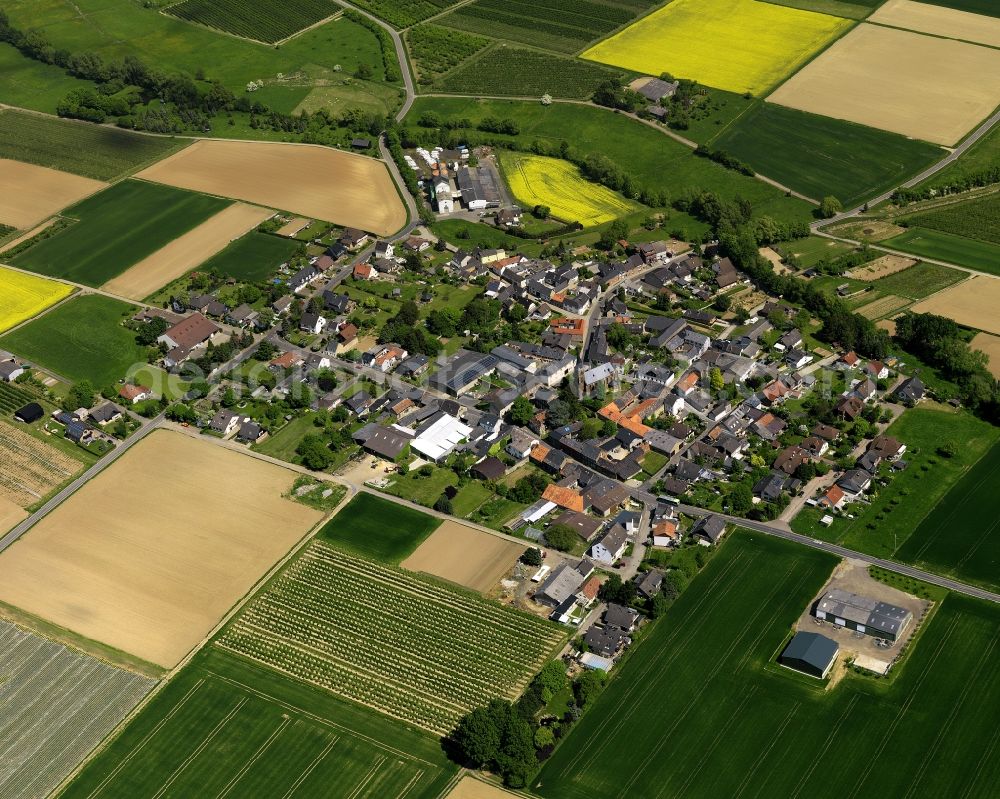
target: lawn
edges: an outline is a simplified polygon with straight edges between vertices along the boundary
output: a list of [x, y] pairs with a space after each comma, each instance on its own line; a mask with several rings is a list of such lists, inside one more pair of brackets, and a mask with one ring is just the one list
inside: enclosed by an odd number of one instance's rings
[[431, 508], [448, 487], [456, 485], [459, 477], [450, 468], [434, 467], [432, 474], [426, 477], [419, 473], [419, 469], [411, 470], [408, 474], [393, 476], [391, 484], [384, 490], [388, 493]]
[[576, 165], [560, 159], [500, 150], [499, 157], [504, 176], [515, 199], [527, 210], [539, 205], [549, 207], [552, 217], [567, 223], [578, 222], [587, 227], [601, 224], [640, 210], [638, 205], [609, 189], [585, 179]]
[[465, 248], [474, 247], [516, 249], [518, 245], [518, 240], [508, 235], [503, 231], [490, 225], [458, 219], [446, 219], [435, 222], [431, 227], [432, 232], [437, 236], [454, 245]]
[[[92, 82], [70, 76], [61, 68], [25, 57], [12, 45], [2, 41], [0, 45], [0, 94], [6, 103], [19, 107], [28, 107], [54, 114], [60, 101], [72, 90], [94, 88]], [[9, 141], [6, 136], [0, 135], [0, 145], [7, 145]]]
[[121, 322], [136, 311], [135, 307], [103, 296], [87, 295], [74, 298], [40, 318], [0, 338], [0, 346], [71, 381], [89, 380], [97, 387], [109, 386], [125, 376], [132, 367], [138, 368], [146, 365], [146, 349], [135, 342], [135, 333], [122, 326]]
[[929, 513], [895, 554], [896, 558], [935, 572], [948, 574], [962, 580], [976, 582], [997, 591], [1000, 583], [1000, 516], [997, 512], [996, 492], [1000, 482], [1000, 445], [994, 444], [987, 454], [974, 464]]
[[354, 550], [367, 557], [387, 563], [398, 563], [407, 557], [432, 532], [440, 525], [441, 520], [418, 511], [366, 492], [360, 492], [319, 532], [318, 537], [339, 546]]
[[0, 332], [5, 331], [37, 315], [47, 308], [71, 294], [73, 290], [71, 286], [9, 269], [0, 267], [0, 293], [3, 297], [3, 303], [0, 307]]
[[642, 469], [643, 473], [651, 477], [661, 470], [667, 463], [669, 458], [661, 453], [650, 451], [645, 457], [642, 462]]
[[[804, 508], [793, 520], [792, 527], [795, 531], [877, 556], [902, 558], [908, 550], [913, 555], [913, 549], [904, 547], [905, 542], [938, 505], [945, 506], [943, 498], [966, 473], [1000, 438], [1000, 429], [967, 413], [919, 407], [905, 411], [886, 431], [908, 446], [903, 458], [909, 465], [905, 470], [888, 477], [889, 485], [880, 489], [877, 498], [869, 504], [854, 503], [846, 509], [855, 519], [839, 514], [830, 527], [821, 526], [818, 519], [824, 514], [814, 508]], [[957, 454], [951, 459], [938, 454], [937, 447], [948, 442], [957, 445]], [[946, 529], [939, 532], [949, 538], [953, 531]], [[930, 536], [926, 529], [920, 539], [922, 543]]]
[[229, 244], [226, 248], [202, 264], [197, 271], [215, 271], [222, 275], [228, 276], [244, 282], [257, 282], [265, 280], [274, 274], [280, 265], [288, 261], [301, 247], [301, 242], [256, 231], [253, 231]]
[[415, 799], [433, 799], [441, 793], [458, 768], [446, 760], [436, 739], [360, 706], [340, 700], [327, 691], [261, 667], [216, 646], [204, 650], [169, 683], [74, 780], [63, 794], [68, 799], [96, 796], [154, 796], [169, 791], [169, 796], [192, 796], [329, 797], [333, 785], [338, 796], [409, 796]]
[[[536, 102], [442, 98], [418, 98], [407, 120], [413, 124], [426, 112], [435, 112], [443, 121], [458, 123], [458, 133], [466, 135], [461, 120], [468, 120], [474, 126], [486, 117], [513, 118], [520, 127], [520, 135], [512, 137], [490, 134], [489, 139], [494, 142], [508, 140], [518, 145], [517, 149], [527, 152], [535, 140], [555, 149], [563, 142], [569, 143], [579, 156], [604, 155], [633, 178], [638, 187], [665, 193], [670, 200], [697, 190], [711, 191], [730, 201], [738, 197], [751, 203], [756, 214], [766, 214], [780, 221], [811, 219], [811, 206], [762, 182], [727, 169], [707, 159], [696, 157], [690, 149], [645, 124], [607, 110], [574, 104], [556, 104], [546, 107]], [[479, 134], [468, 129], [467, 137], [474, 142]]]
[[848, 29], [852, 23], [841, 18], [748, 0], [676, 0], [586, 51], [582, 57], [650, 75], [666, 72], [724, 90], [761, 96], [793, 72], [813, 55]]
[[473, 480], [461, 487], [452, 501], [454, 514], [466, 519], [494, 494], [482, 482]]
[[[534, 791], [547, 799], [589, 799], [593, 797], [802, 797], [943, 796], [990, 797], [1000, 773], [993, 751], [996, 739], [995, 710], [1000, 699], [1000, 658], [993, 644], [1000, 615], [995, 605], [953, 595], [945, 599], [896, 678], [890, 682], [849, 674], [829, 691], [818, 681], [779, 667], [774, 660], [793, 623], [817, 593], [836, 563], [834, 557], [756, 534], [736, 533], [613, 675], [611, 683], [564, 740], [533, 783]], [[837, 767], [830, 759], [834, 752], [855, 759], [852, 768]]]
[[100, 286], [229, 205], [229, 201], [161, 185], [133, 180], [128, 180], [114, 185], [62, 212], [62, 216], [75, 220], [74, 224], [36, 244], [12, 259], [11, 264], [33, 271], [92, 286]]
[[712, 147], [729, 152], [749, 164], [757, 171], [817, 200], [829, 195], [835, 196], [847, 207], [852, 207], [871, 197], [897, 186], [945, 154], [941, 147], [857, 124], [764, 103], [759, 103], [711, 142]]
[[921, 227], [913, 227], [902, 233], [878, 243], [882, 246], [925, 257], [949, 262], [994, 275], [1000, 275], [1000, 245]]
[[[4, 109], [0, 114], [0, 157], [21, 161], [101, 180], [110, 180], [148, 165], [189, 144], [187, 140], [142, 135], [107, 126], [102, 126]], [[0, 74], [3, 74], [2, 61], [0, 61]]]
[[920, 262], [904, 270], [887, 276], [876, 281], [862, 281], [835, 275], [826, 275], [811, 279], [811, 283], [818, 288], [833, 294], [837, 287], [846, 284], [852, 292], [862, 291], [865, 292], [848, 298], [844, 301], [850, 308], [855, 309], [887, 296], [899, 296], [915, 300], [921, 299], [961, 281], [966, 278], [967, 273], [947, 267], [924, 262]]
[[854, 250], [853, 246], [818, 236], [811, 236], [782, 243], [773, 247], [776, 251], [786, 256], [792, 254], [796, 258], [801, 269], [807, 269], [813, 266], [821, 260], [831, 260], [849, 251]]
[[265, 455], [292, 463], [297, 463], [301, 460], [296, 453], [296, 449], [307, 433], [319, 431], [313, 423], [315, 416], [312, 412], [308, 412], [291, 420], [258, 445], [254, 445], [253, 449]]

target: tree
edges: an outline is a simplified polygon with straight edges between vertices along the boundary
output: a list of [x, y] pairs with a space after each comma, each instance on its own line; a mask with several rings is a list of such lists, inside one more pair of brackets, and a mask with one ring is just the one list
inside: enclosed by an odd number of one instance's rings
[[232, 387], [227, 387], [223, 393], [220, 401], [224, 408], [231, 408], [235, 406], [237, 402], [237, 396]]
[[526, 565], [537, 567], [542, 565], [543, 560], [541, 552], [537, 547], [528, 547], [519, 559]]
[[713, 308], [716, 310], [724, 313], [729, 310], [732, 304], [732, 300], [730, 296], [726, 295], [720, 295], [713, 301]]
[[396, 320], [401, 324], [407, 326], [413, 326], [419, 319], [419, 310], [417, 304], [411, 300], [404, 302], [396, 316]]
[[355, 75], [358, 79], [367, 80], [371, 79], [373, 75], [373, 69], [368, 63], [360, 63], [355, 71]]
[[74, 384], [68, 391], [64, 401], [64, 408], [67, 410], [74, 410], [80, 408], [90, 408], [94, 405], [96, 392], [92, 383], [88, 380], [83, 380]]
[[168, 325], [165, 319], [159, 317], [155, 317], [139, 327], [136, 337], [137, 343], [144, 346], [150, 346], [156, 343], [157, 339], [168, 329]]
[[807, 482], [815, 477], [817, 473], [816, 465], [809, 461], [805, 461], [796, 468], [796, 476], [802, 481]]
[[547, 663], [539, 672], [534, 679], [533, 682], [543, 690], [547, 690], [550, 695], [555, 695], [565, 688], [567, 683], [566, 667], [561, 660], [554, 660]]
[[574, 693], [578, 706], [582, 709], [591, 703], [599, 694], [603, 688], [606, 680], [606, 674], [602, 670], [596, 669], [584, 672], [574, 683]]
[[819, 213], [822, 218], [831, 218], [839, 213], [844, 209], [841, 203], [834, 195], [828, 195], [822, 199], [819, 209]]
[[739, 483], [734, 486], [727, 496], [730, 509], [734, 514], [742, 515], [749, 511], [753, 505], [753, 496], [750, 487], [743, 483]]
[[307, 434], [296, 448], [296, 453], [301, 457], [303, 465], [312, 470], [322, 470], [329, 467], [334, 462], [334, 456], [321, 435], [317, 434]]
[[521, 714], [513, 703], [502, 699], [494, 699], [486, 706], [475, 709], [461, 718], [451, 736], [463, 760], [480, 768], [487, 768], [501, 774], [509, 787], [524, 787], [538, 765], [534, 743], [534, 732], [531, 724]]
[[177, 422], [182, 422], [193, 423], [197, 421], [197, 416], [193, 410], [189, 406], [182, 403], [175, 403], [166, 410], [166, 417], [171, 420]]
[[537, 749], [545, 749], [554, 745], [555, 741], [554, 733], [550, 727], [539, 727], [535, 730], [534, 737], [534, 744]]
[[636, 584], [631, 581], [624, 581], [616, 574], [612, 574], [601, 586], [599, 590], [599, 598], [605, 602], [614, 603], [622, 605], [630, 605], [637, 595]]
[[535, 414], [535, 410], [529, 399], [523, 395], [519, 395], [515, 400], [508, 413], [508, 418], [511, 424], [522, 426], [527, 426]]
[[534, 216], [539, 219], [546, 219], [551, 215], [551, 210], [549, 206], [540, 204], [534, 206], [533, 213]]
[[270, 342], [265, 340], [260, 343], [253, 354], [255, 360], [263, 362], [272, 360], [276, 355], [278, 351], [275, 345]]
[[580, 539], [572, 527], [562, 524], [554, 524], [545, 531], [545, 539], [548, 545], [560, 551], [568, 551], [572, 549]]
[[442, 494], [434, 504], [433, 509], [439, 512], [449, 514], [453, 514], [453, 508], [451, 500], [446, 494]]
[[665, 592], [666, 584], [664, 584], [664, 588], [659, 592], [653, 595], [649, 600], [647, 604], [647, 611], [651, 619], [656, 619], [663, 615], [669, 607], [671, 602], [671, 597]]
[[583, 423], [579, 435], [582, 440], [591, 440], [597, 438], [601, 433], [603, 426], [602, 420], [595, 418], [588, 418]]
[[712, 389], [716, 391], [721, 391], [725, 385], [724, 377], [721, 371], [718, 367], [712, 367], [710, 371], [710, 384]]
[[478, 768], [484, 768], [495, 762], [501, 746], [501, 731], [489, 707], [478, 707], [461, 718], [451, 736], [467, 762]]

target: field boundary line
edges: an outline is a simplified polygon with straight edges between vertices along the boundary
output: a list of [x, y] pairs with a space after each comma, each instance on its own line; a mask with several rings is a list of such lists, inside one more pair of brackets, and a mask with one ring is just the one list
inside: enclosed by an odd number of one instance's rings
[[801, 777], [789, 799], [796, 799], [800, 793], [802, 789], [817, 767], [823, 760], [826, 753], [829, 749], [847, 718], [853, 710], [854, 706], [858, 701], [860, 694], [854, 693], [834, 726], [829, 732], [822, 748], [817, 757], [813, 758], [812, 762], [809, 767]]
[[414, 777], [406, 785], [401, 792], [397, 795], [396, 799], [403, 799], [410, 791], [419, 780], [423, 777], [424, 772], [421, 768]]
[[371, 768], [364, 778], [347, 797], [346, 799], [355, 799], [363, 791], [376, 775], [388, 758], [383, 755], [379, 755]]
[[284, 718], [278, 726], [252, 756], [229, 782], [216, 797], [216, 799], [223, 799], [252, 767], [259, 759], [262, 755], [291, 722], [291, 718]]
[[247, 698], [243, 697], [212, 730], [174, 771], [169, 778], [152, 797], [152, 799], [159, 799], [184, 771], [210, 744], [247, 702]]
[[1000, 727], [996, 727], [994, 732], [986, 749], [978, 762], [976, 769], [971, 779], [962, 795], [961, 799], [968, 799], [972, 792], [982, 773], [984, 766], [992, 760], [993, 753], [1000, 738]]
[[340, 737], [334, 737], [290, 787], [287, 792], [283, 795], [282, 799], [289, 799], [303, 782], [307, 779], [319, 764], [329, 753], [336, 745]]
[[743, 794], [749, 784], [776, 745], [778, 741], [784, 733], [792, 719], [801, 707], [801, 703], [795, 703], [778, 728], [771, 736], [771, 742], [768, 746], [757, 758], [752, 769], [747, 772], [732, 799], [739, 799]]

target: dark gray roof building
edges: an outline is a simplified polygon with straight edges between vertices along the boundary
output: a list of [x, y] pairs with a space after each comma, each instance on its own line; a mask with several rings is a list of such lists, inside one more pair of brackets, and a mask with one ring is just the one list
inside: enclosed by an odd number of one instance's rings
[[832, 589], [817, 601], [813, 609], [813, 614], [816, 618], [834, 623], [874, 637], [895, 641], [905, 630], [912, 619], [912, 614], [903, 608], [848, 592], [841, 589]]
[[778, 658], [779, 663], [788, 667], [821, 679], [825, 678], [834, 663], [840, 647], [836, 642], [817, 633], [803, 632], [797, 632]]

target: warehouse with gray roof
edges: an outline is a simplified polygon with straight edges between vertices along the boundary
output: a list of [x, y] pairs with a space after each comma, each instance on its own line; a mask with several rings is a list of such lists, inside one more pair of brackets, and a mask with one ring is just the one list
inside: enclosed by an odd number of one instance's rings
[[836, 642], [817, 633], [803, 632], [797, 632], [777, 659], [780, 664], [820, 679], [826, 678], [835, 661], [840, 647]]
[[912, 620], [911, 612], [900, 607], [838, 589], [831, 589], [814, 604], [813, 614], [816, 618], [875, 637], [893, 641], [898, 640]]

